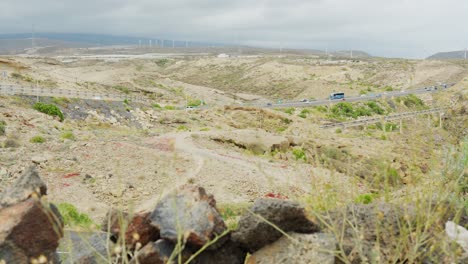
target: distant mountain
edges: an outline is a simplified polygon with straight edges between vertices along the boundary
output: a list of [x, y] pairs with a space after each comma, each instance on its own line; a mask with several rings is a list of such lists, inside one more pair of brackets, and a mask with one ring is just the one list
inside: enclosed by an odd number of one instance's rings
[[[446, 59], [465, 59], [465, 50], [461, 50], [462, 51], [460, 51], [440, 52], [428, 57], [427, 59], [435, 59], [439, 60]], [[467, 51], [466, 56], [468, 56], [468, 52]]]
[[10, 54], [21, 53], [34, 46], [36, 48], [50, 47], [71, 48], [93, 47], [106, 46], [138, 46], [147, 47], [151, 44], [153, 46], [176, 47], [184, 47], [188, 45], [191, 47], [222, 47], [227, 45], [224, 44], [209, 42], [192, 42], [194, 41], [187, 42], [184, 40], [171, 40], [154, 37], [156, 38], [111, 35], [99, 34], [67, 33], [35, 33], [33, 42], [31, 33], [19, 33], [17, 34], [0, 34], [0, 54]]

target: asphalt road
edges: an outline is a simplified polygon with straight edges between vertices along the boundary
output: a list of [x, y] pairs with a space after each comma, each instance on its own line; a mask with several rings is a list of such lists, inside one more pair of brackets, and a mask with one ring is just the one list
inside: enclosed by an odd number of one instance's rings
[[299, 107], [305, 107], [334, 104], [341, 102], [352, 102], [373, 100], [378, 99], [384, 97], [397, 97], [406, 96], [412, 94], [416, 94], [435, 93], [441, 90], [448, 89], [455, 84], [448, 84], [445, 89], [443, 85], [407, 90], [395, 91], [391, 91], [377, 94], [373, 94], [362, 96], [346, 97], [343, 99], [339, 99], [331, 100], [327, 99], [323, 100], [316, 100], [304, 102], [300, 101], [294, 102], [280, 103], [258, 104], [243, 104], [244, 106], [248, 106], [266, 108], [276, 108]]

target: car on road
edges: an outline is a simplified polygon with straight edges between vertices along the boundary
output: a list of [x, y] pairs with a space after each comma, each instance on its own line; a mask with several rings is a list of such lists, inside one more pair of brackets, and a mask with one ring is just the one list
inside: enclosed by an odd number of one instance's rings
[[272, 103], [267, 103], [267, 106], [272, 106]]
[[303, 99], [299, 102], [306, 103], [310, 102], [309, 101], [308, 99]]
[[186, 110], [194, 110], [198, 108], [194, 106], [193, 106], [188, 106], [187, 105]]

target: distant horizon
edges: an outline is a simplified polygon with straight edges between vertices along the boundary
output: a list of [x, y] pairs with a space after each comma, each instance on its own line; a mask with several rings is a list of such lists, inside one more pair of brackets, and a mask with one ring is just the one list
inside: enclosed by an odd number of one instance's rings
[[[73, 36], [92, 36], [110, 38], [124, 38], [128, 40], [121, 42], [123, 43], [105, 44], [103, 45], [138, 45], [138, 41], [160, 40], [164, 40], [165, 42], [169, 42], [173, 40], [179, 43], [187, 41], [191, 43], [214, 45], [221, 47], [232, 47], [239, 46], [264, 49], [278, 49], [278, 47], [251, 45], [239, 43], [215, 42], [199, 40], [184, 40], [180, 38], [171, 39], [154, 36], [152, 37], [121, 34], [99, 33], [91, 32], [40, 32], [34, 32], [34, 35], [40, 37], [53, 39], [50, 35], [64, 36], [68, 35]], [[357, 48], [352, 50], [358, 52], [363, 52], [372, 57], [392, 58], [413, 59], [425, 59], [438, 53], [459, 52], [464, 51], [464, 49], [458, 50], [442, 50], [426, 56], [422, 58], [394, 57], [375, 55], [366, 50]], [[31, 39], [33, 32], [13, 32], [11, 33], [0, 33], [0, 39]], [[285, 46], [280, 48], [284, 50], [292, 50], [317, 51], [326, 52], [325, 49], [310, 47], [306, 48], [296, 47], [289, 47]], [[336, 52], [350, 52], [351, 49], [340, 49], [334, 50], [330, 49], [327, 51], [331, 53]], [[71, 42], [75, 42], [93, 44], [93, 43], [85, 41], [71, 40], [73, 41], [67, 40]], [[96, 38], [95, 42], [100, 42], [100, 40]], [[58, 38], [56, 39], [63, 40], [62, 38]], [[131, 38], [133, 41], [129, 42]], [[144, 44], [147, 45], [146, 41]], [[14, 38], [19, 37], [21, 38]]]

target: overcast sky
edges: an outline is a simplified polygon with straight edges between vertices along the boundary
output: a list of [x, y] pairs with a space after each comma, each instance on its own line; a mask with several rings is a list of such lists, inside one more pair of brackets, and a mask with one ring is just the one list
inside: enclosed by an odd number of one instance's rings
[[422, 58], [439, 51], [461, 50], [468, 46], [468, 0], [231, 0], [227, 1], [219, 0], [0, 0], [0, 33], [19, 33], [30, 32], [32, 23], [38, 32], [96, 33], [200, 41], [210, 41], [272, 47], [304, 48], [337, 50], [348, 49], [364, 50], [374, 55], [381, 56]]

